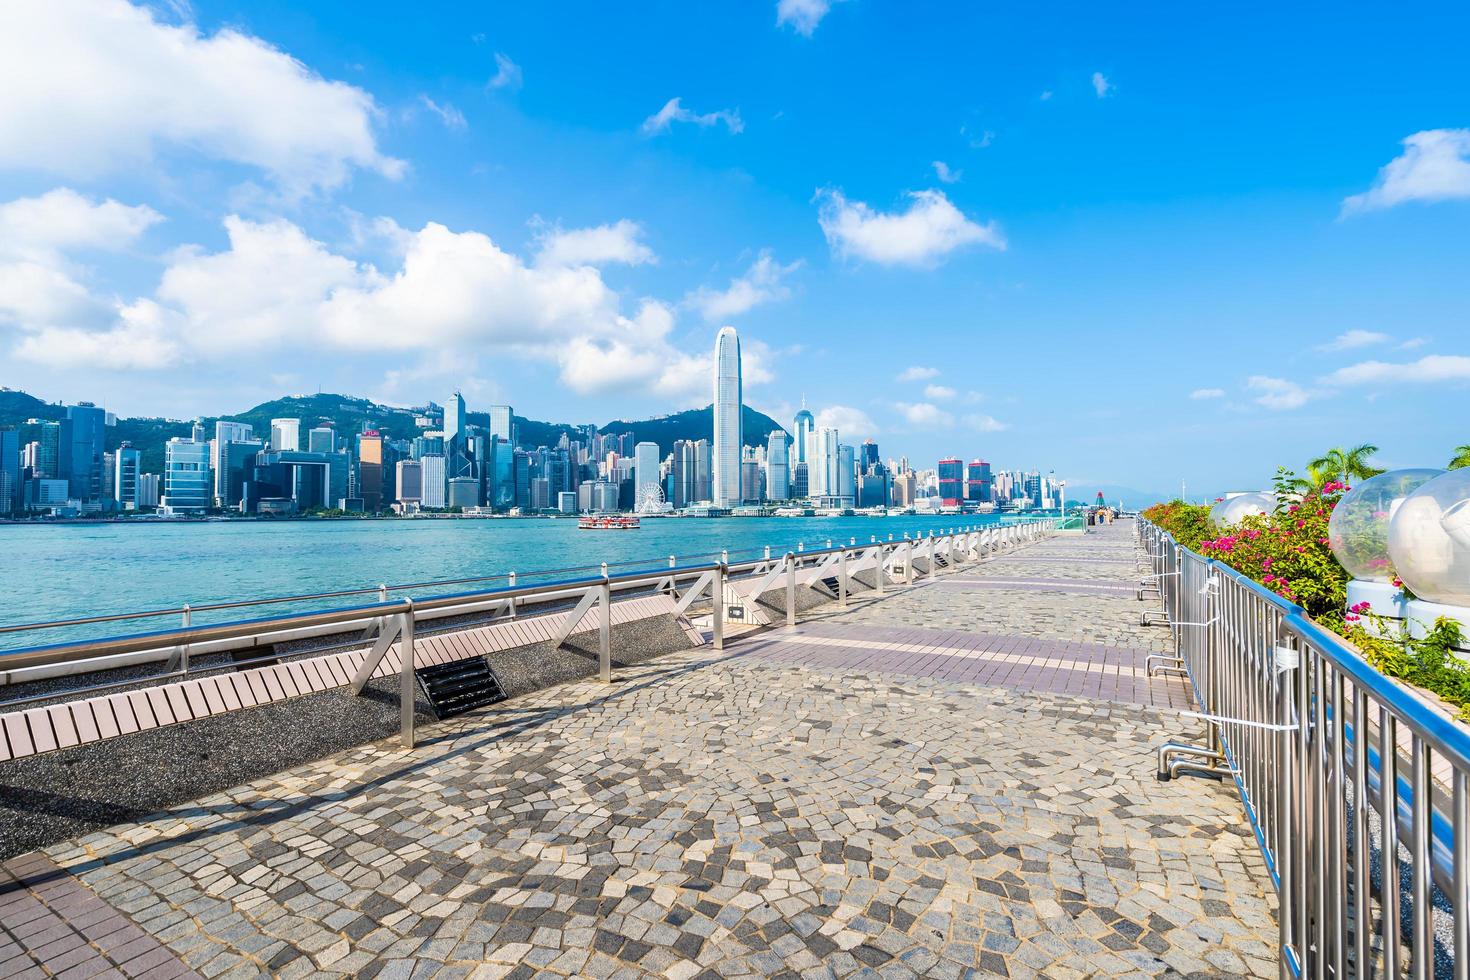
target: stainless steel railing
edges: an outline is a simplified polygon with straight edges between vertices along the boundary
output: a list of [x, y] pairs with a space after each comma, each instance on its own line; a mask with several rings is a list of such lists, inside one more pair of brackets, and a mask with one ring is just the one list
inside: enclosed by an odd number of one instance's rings
[[[723, 648], [725, 584], [733, 577], [755, 577], [757, 593], [764, 594], [785, 578], [787, 623], [796, 624], [796, 572], [816, 565], [838, 581], [837, 598], [845, 605], [852, 583], [850, 573], [872, 568], [878, 593], [899, 568], [906, 583], [915, 581], [915, 558], [926, 558], [930, 577], [936, 572], [936, 557], [977, 559], [1010, 550], [1054, 533], [1055, 520], [1039, 520], [977, 528], [961, 528], [942, 535], [848, 543], [775, 555], [767, 547], [755, 558], [730, 563], [727, 551], [715, 562], [671, 566], [656, 570], [611, 575], [609, 566], [600, 566], [601, 575], [409, 599], [387, 599], [374, 603], [229, 622], [195, 625], [96, 640], [82, 640], [31, 647], [0, 654], [0, 683], [25, 683], [28, 677], [84, 674], [105, 675], [112, 667], [167, 660], [166, 669], [146, 675], [102, 680], [62, 692], [45, 689], [0, 702], [0, 712], [26, 704], [278, 662], [282, 656], [274, 645], [303, 637], [328, 636], [332, 642], [288, 654], [297, 657], [362, 647], [375, 640], [360, 680], [364, 682], [395, 638], [406, 651], [405, 677], [412, 676], [412, 645], [417, 624], [434, 619], [476, 613], [513, 615], [527, 604], [575, 603], [563, 625], [559, 641], [563, 643], [594, 605], [599, 605], [599, 677], [611, 680], [610, 606], [615, 592], [666, 592], [678, 597], [680, 611], [700, 600], [710, 603], [713, 647]], [[210, 662], [195, 660], [200, 651], [265, 650], [257, 656]], [[320, 599], [362, 595], [363, 589], [321, 594]], [[404, 741], [412, 744], [412, 716], [404, 715]], [[127, 621], [138, 617], [126, 614], [95, 621]], [[243, 602], [222, 607], [244, 608], [265, 603]], [[37, 624], [31, 629], [44, 630], [57, 624]]]
[[1160, 776], [1207, 772], [1233, 779], [1277, 892], [1281, 975], [1325, 978], [1470, 976], [1470, 732], [1373, 667], [1345, 640], [1309, 619], [1304, 612], [1219, 561], [1202, 557], [1145, 520], [1136, 526], [1149, 569], [1141, 594], [1152, 594], [1176, 642], [1177, 657], [1157, 658], [1151, 669], [1184, 673], [1192, 685], [1210, 735], [1203, 746], [1169, 745], [1160, 749]]

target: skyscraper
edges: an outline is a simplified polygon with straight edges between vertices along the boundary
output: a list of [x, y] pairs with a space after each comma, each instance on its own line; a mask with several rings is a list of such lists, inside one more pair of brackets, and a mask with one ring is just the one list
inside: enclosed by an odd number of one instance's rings
[[67, 408], [66, 414], [71, 426], [71, 444], [66, 450], [70, 455], [68, 474], [70, 482], [69, 492], [71, 497], [84, 502], [97, 499], [101, 493], [103, 457], [106, 439], [107, 412], [88, 401]]
[[514, 436], [513, 413], [512, 407], [507, 405], [492, 405], [489, 409], [489, 427], [490, 435], [514, 446], [515, 440]]
[[803, 400], [803, 407], [795, 414], [793, 427], [794, 435], [794, 463], [810, 463], [811, 442], [815, 427], [813, 415], [806, 409]]
[[[225, 507], [238, 502], [238, 493], [232, 501], [229, 489], [231, 470], [228, 460], [230, 456], [229, 444], [254, 441], [252, 424], [221, 420], [215, 423], [214, 438], [211, 443], [211, 466], [214, 478], [213, 496], [216, 506]], [[235, 483], [240, 483], [244, 478], [237, 473]]]
[[963, 496], [963, 461], [955, 458], [940, 459], [937, 464], [939, 493], [942, 506], [957, 506], [961, 504]]
[[12, 428], [0, 429], [0, 513], [9, 513], [21, 507], [21, 455], [18, 431]]
[[170, 515], [187, 514], [202, 514], [211, 506], [213, 485], [210, 463], [209, 443], [175, 437], [167, 441], [162, 505]]
[[791, 498], [789, 474], [789, 454], [787, 434], [778, 429], [770, 433], [768, 440], [766, 464], [766, 493], [769, 500], [786, 500]]
[[[832, 498], [840, 495], [839, 458], [839, 431], [834, 427], [822, 427], [816, 431], [809, 450], [809, 496], [813, 498]], [[833, 506], [829, 501], [825, 506]]]
[[849, 507], [854, 504], [856, 495], [856, 469], [854, 448], [849, 445], [843, 444], [838, 446], [837, 463], [837, 484], [836, 495], [840, 498], [838, 506]]
[[271, 432], [270, 447], [272, 451], [299, 451], [301, 447], [300, 433], [301, 429], [301, 418], [281, 418], [271, 420]]
[[641, 511], [659, 509], [654, 503], [654, 496], [661, 487], [660, 470], [661, 460], [659, 447], [657, 443], [645, 441], [636, 444], [634, 451], [634, 507]]
[[[113, 481], [114, 499], [119, 508], [130, 510], [139, 506], [138, 493], [138, 483], [140, 475], [141, 453], [129, 443], [123, 443], [114, 454], [115, 473]], [[3, 446], [3, 434], [0, 434], [0, 446]]]
[[741, 452], [743, 444], [742, 420], [743, 398], [740, 349], [738, 335], [733, 327], [725, 326], [719, 331], [715, 345], [715, 358], [713, 414], [712, 498], [715, 507], [735, 507], [741, 502]]

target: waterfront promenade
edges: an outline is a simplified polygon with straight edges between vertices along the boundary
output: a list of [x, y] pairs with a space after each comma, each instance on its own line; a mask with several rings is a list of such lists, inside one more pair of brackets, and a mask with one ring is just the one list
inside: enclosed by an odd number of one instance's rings
[[796, 629], [774, 628], [621, 669], [611, 687], [589, 679], [541, 691], [425, 729], [416, 750], [381, 741], [27, 856], [5, 866], [21, 880], [0, 884], [0, 975], [262, 976], [699, 977], [774, 976], [1274, 976], [1276, 933], [1270, 883], [1232, 787], [1200, 779], [1155, 782], [1153, 747], [1194, 730], [1182, 681], [1146, 678], [1142, 658], [1166, 644], [1168, 632], [1139, 626], [1131, 529], [1121, 523], [1084, 536], [1062, 537], [903, 588], [809, 611]]

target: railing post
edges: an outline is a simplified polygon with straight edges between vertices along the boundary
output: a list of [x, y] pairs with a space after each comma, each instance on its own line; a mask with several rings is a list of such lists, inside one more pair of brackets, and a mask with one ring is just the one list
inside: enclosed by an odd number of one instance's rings
[[711, 583], [711, 593], [713, 628], [713, 646], [715, 650], [724, 650], [724, 591], [727, 567], [722, 563], [716, 567]]
[[904, 543], [905, 547], [905, 584], [910, 585], [914, 584], [913, 556], [914, 554], [913, 541], [908, 539], [906, 534]]
[[415, 664], [414, 619], [412, 599], [404, 599], [409, 606], [400, 616], [400, 733], [403, 746], [412, 750], [416, 744], [415, 719], [415, 701], [416, 687]]
[[839, 573], [838, 577], [839, 591], [838, 599], [840, 608], [847, 609], [849, 587], [848, 583], [847, 562], [847, 550], [845, 546], [839, 553]]
[[[518, 602], [513, 596], [509, 601], [509, 616], [513, 618], [516, 614]], [[516, 588], [517, 578], [517, 574], [513, 569], [508, 575], [508, 586], [512, 589]]]
[[[179, 664], [178, 668], [183, 675], [187, 676], [190, 664], [190, 644], [184, 643], [176, 652]], [[182, 626], [186, 629], [192, 626], [192, 613], [190, 605], [186, 603], [182, 608]]]
[[878, 596], [884, 596], [884, 575], [885, 553], [886, 545], [879, 543], [876, 545], [877, 557], [875, 568], [875, 591]]
[[611, 626], [611, 595], [610, 582], [604, 572], [603, 580], [599, 586], [599, 602], [600, 606], [599, 623], [599, 678], [604, 684], [612, 681], [611, 670], [610, 630]]
[[796, 623], [796, 563], [795, 556], [788, 553], [786, 557], [787, 567], [786, 610], [787, 618], [787, 627], [794, 627]]
[[932, 530], [927, 539], [929, 568], [927, 576], [930, 580], [934, 578], [937, 572], [937, 568], [935, 560], [935, 540]]

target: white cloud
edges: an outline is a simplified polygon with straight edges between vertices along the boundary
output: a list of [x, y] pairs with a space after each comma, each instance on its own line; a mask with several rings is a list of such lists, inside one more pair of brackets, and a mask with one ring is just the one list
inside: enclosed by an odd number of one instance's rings
[[931, 400], [949, 400], [955, 398], [957, 394], [955, 389], [947, 386], [935, 384], [932, 384], [925, 387], [924, 392], [925, 397]]
[[1191, 391], [1190, 398], [1194, 400], [1203, 400], [1218, 399], [1224, 397], [1226, 393], [1222, 388], [1199, 388]]
[[68, 188], [58, 188], [39, 196], [14, 200], [0, 205], [0, 325], [9, 324], [33, 332], [77, 327], [95, 323], [111, 314], [112, 304], [93, 295], [84, 282], [86, 270], [74, 262], [69, 253], [79, 250], [117, 252], [130, 248], [147, 229], [163, 218], [150, 207], [125, 205], [110, 199], [97, 204]]
[[942, 183], [949, 184], [956, 183], [962, 179], [963, 175], [963, 170], [952, 170], [945, 161], [935, 160], [932, 165], [937, 177]]
[[1094, 72], [1091, 78], [1091, 84], [1095, 91], [1096, 95], [1099, 99], [1107, 97], [1113, 91], [1114, 87], [1102, 72]]
[[744, 274], [731, 280], [729, 286], [723, 290], [712, 290], [704, 286], [692, 292], [685, 298], [685, 304], [699, 311], [707, 322], [714, 322], [742, 314], [760, 304], [785, 300], [792, 294], [784, 279], [801, 266], [800, 260], [784, 266], [773, 259], [770, 250], [763, 250]]
[[833, 0], [777, 0], [777, 26], [789, 25], [798, 33], [807, 37], [811, 37], [820, 22], [830, 10]]
[[467, 128], [467, 122], [462, 112], [451, 104], [447, 103], [440, 105], [426, 95], [421, 95], [420, 100], [423, 106], [440, 119], [446, 128], [459, 131]]
[[893, 405], [909, 425], [926, 428], [952, 428], [954, 424], [954, 416], [933, 404], [925, 402], [913, 403], [897, 402]]
[[863, 411], [855, 407], [840, 405], [834, 405], [822, 409], [813, 414], [816, 427], [832, 427], [838, 429], [841, 438], [846, 441], [876, 436], [879, 430], [870, 417]]
[[656, 263], [656, 257], [651, 248], [639, 240], [644, 230], [635, 222], [625, 219], [615, 223], [567, 231], [556, 228], [547, 228], [539, 237], [538, 265], [551, 266], [601, 265], [607, 263], [619, 263], [631, 265]]
[[1256, 403], [1274, 410], [1285, 410], [1297, 408], [1306, 403], [1311, 396], [1306, 390], [1296, 383], [1283, 379], [1266, 376], [1257, 375], [1248, 378], [1247, 387], [1262, 393], [1255, 399]]
[[1044, 90], [1039, 97], [1040, 101], [1050, 101], [1053, 97], [1053, 92], [1050, 90]]
[[987, 414], [969, 414], [963, 417], [964, 424], [971, 429], [982, 432], [997, 432], [1007, 429], [1008, 425]]
[[937, 368], [920, 366], [912, 366], [907, 368], [898, 375], [896, 379], [901, 382], [910, 382], [930, 379], [939, 376], [941, 372]]
[[1401, 349], [1408, 350], [1415, 349], [1422, 346], [1428, 342], [1427, 338], [1421, 337], [1415, 337], [1404, 341], [1397, 346]]
[[1323, 379], [1325, 383], [1341, 386], [1398, 383], [1416, 384], [1441, 382], [1470, 381], [1470, 356], [1446, 355], [1428, 355], [1415, 361], [1403, 363], [1376, 361], [1366, 361], [1337, 370]]
[[863, 202], [850, 202], [836, 189], [818, 191], [819, 221], [831, 248], [842, 257], [852, 256], [882, 264], [927, 265], [964, 246], [977, 243], [999, 249], [1006, 248], [1006, 242], [995, 222], [980, 224], [970, 220], [938, 190], [910, 192], [911, 203], [906, 211], [886, 213], [875, 211]]
[[497, 73], [487, 82], [487, 87], [491, 89], [505, 89], [513, 91], [519, 90], [523, 84], [523, 73], [521, 67], [501, 52], [496, 52], [494, 56], [497, 66]]
[[[551, 245], [564, 260], [528, 263], [477, 231], [457, 232], [433, 221], [414, 231], [381, 218], [371, 224], [375, 238], [392, 245], [391, 267], [381, 268], [340, 255], [287, 220], [254, 221], [231, 215], [225, 222], [229, 245], [217, 252], [186, 246], [172, 255], [155, 295], [118, 308], [93, 308], [84, 319], [27, 333], [15, 347], [19, 357], [57, 367], [155, 368], [181, 364], [240, 364], [253, 357], [263, 362], [310, 349], [408, 355], [453, 350], [549, 364], [558, 368], [563, 385], [581, 394], [635, 386], [692, 405], [708, 404], [712, 352], [690, 355], [670, 343], [675, 314], [667, 304], [645, 298], [630, 315], [591, 260], [621, 260], [637, 255], [632, 223], [605, 226], [626, 234], [584, 236]], [[770, 380], [770, 351], [749, 337], [742, 344], [745, 383], [755, 386]]]
[[717, 110], [709, 113], [699, 114], [682, 107], [680, 97], [673, 97], [659, 111], [644, 121], [641, 128], [645, 135], [653, 135], [667, 131], [674, 122], [685, 122], [706, 128], [722, 122], [732, 135], [743, 131], [743, 122], [737, 110]]
[[1321, 345], [1318, 349], [1326, 352], [1339, 351], [1387, 343], [1393, 339], [1388, 334], [1360, 329], [1353, 329], [1340, 334], [1327, 344]]
[[87, 176], [146, 166], [160, 151], [182, 150], [259, 169], [290, 195], [339, 186], [359, 167], [397, 178], [405, 165], [380, 153], [372, 127], [378, 112], [372, 96], [357, 87], [321, 78], [296, 59], [259, 39], [228, 28], [206, 37], [192, 23], [174, 27], [157, 21], [150, 10], [119, 0], [9, 0], [0, 6], [0, 162], [0, 167]]
[[1470, 198], [1470, 129], [1439, 129], [1418, 132], [1403, 140], [1404, 152], [1381, 169], [1372, 187], [1366, 192], [1345, 198], [1342, 210], [1344, 215], [1376, 209], [1388, 208], [1411, 201], [1433, 201]]

